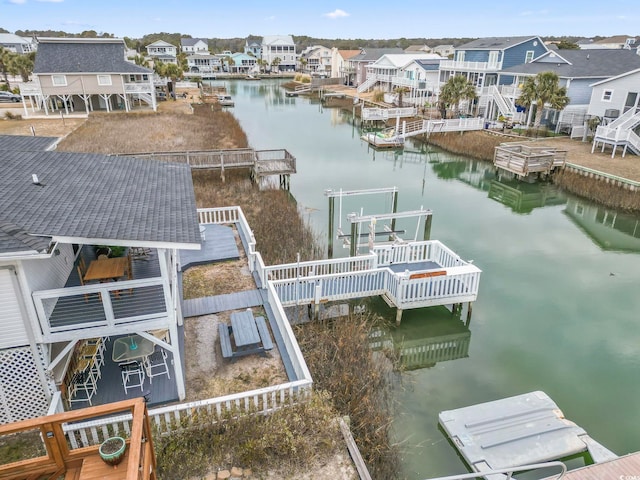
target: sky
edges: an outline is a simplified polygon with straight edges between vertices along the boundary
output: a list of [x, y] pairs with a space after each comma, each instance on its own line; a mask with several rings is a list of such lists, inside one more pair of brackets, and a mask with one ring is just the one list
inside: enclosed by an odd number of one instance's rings
[[79, 33], [85, 30], [110, 33], [118, 37], [140, 38], [146, 34], [162, 32], [177, 33], [206, 38], [241, 38], [250, 35], [301, 35], [331, 39], [444, 38], [535, 35], [542, 36], [581, 36], [640, 35], [640, 4], [635, 0], [536, 0], [530, 1], [470, 0], [349, 0], [297, 1], [239, 0], [127, 0], [0, 0], [0, 27], [13, 32], [17, 30], [61, 30], [70, 33]]

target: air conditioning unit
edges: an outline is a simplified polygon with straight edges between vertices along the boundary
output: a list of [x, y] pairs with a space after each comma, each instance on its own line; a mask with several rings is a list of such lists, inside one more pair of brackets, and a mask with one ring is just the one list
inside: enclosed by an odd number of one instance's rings
[[604, 113], [604, 117], [607, 118], [616, 118], [618, 117], [620, 113], [618, 109], [606, 109]]

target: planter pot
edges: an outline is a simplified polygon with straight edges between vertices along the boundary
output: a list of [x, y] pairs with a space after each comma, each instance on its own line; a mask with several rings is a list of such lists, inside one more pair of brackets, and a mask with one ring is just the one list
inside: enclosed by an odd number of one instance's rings
[[124, 438], [120, 437], [111, 437], [107, 439], [100, 445], [99, 452], [101, 459], [106, 463], [113, 466], [118, 465], [123, 460], [126, 448], [126, 443]]

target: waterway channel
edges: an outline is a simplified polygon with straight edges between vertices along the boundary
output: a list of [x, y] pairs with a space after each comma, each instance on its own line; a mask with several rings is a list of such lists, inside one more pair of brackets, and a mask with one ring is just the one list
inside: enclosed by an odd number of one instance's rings
[[[640, 220], [565, 194], [550, 185], [529, 185], [498, 178], [491, 165], [430, 148], [410, 147], [402, 153], [372, 151], [359, 137], [350, 115], [302, 97], [288, 98], [276, 80], [226, 82], [235, 102], [234, 112], [255, 149], [287, 148], [297, 159], [298, 173], [291, 178], [291, 191], [314, 227], [326, 238], [328, 201], [324, 189], [399, 188], [399, 210], [433, 209], [432, 235], [483, 270], [478, 297], [469, 327], [440, 308], [407, 311], [394, 337], [411, 341], [456, 335], [464, 350], [403, 373], [396, 393], [397, 407], [394, 429], [403, 446], [403, 477], [414, 480], [469, 471], [438, 427], [438, 412], [536, 390], [543, 390], [560, 406], [566, 417], [581, 426], [594, 438], [619, 455], [640, 450], [640, 317]], [[379, 213], [390, 208], [389, 197], [351, 197], [342, 204], [343, 226], [348, 231], [346, 216], [348, 212]], [[415, 220], [400, 225], [414, 236]], [[394, 313], [381, 304], [380, 311], [393, 318]]]

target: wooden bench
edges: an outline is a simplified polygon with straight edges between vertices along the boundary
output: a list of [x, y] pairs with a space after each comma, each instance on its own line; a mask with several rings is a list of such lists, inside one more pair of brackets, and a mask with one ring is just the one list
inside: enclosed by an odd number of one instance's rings
[[219, 330], [220, 344], [221, 344], [222, 354], [224, 358], [229, 358], [233, 357], [233, 354], [231, 346], [231, 342], [229, 333], [229, 329], [227, 325], [222, 323], [218, 325]]
[[255, 318], [256, 325], [262, 342], [263, 350], [270, 350], [274, 348], [274, 346], [269, 333], [264, 317], [259, 316]]

